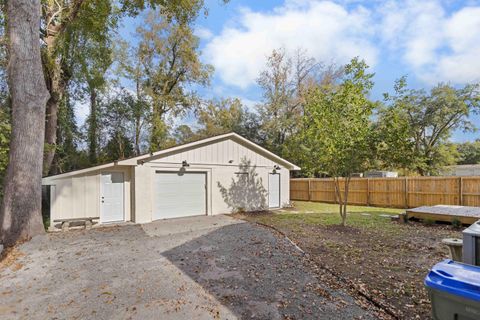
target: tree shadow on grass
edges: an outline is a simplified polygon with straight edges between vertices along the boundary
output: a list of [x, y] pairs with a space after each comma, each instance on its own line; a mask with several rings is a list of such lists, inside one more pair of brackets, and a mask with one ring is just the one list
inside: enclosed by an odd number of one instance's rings
[[237, 223], [222, 227], [180, 245], [163, 253], [166, 258], [241, 319], [351, 319], [361, 316], [365, 316], [366, 312], [356, 305], [351, 297], [337, 290], [332, 290], [316, 278], [313, 272], [302, 259], [301, 254], [285, 239], [276, 237], [269, 230], [247, 223]]

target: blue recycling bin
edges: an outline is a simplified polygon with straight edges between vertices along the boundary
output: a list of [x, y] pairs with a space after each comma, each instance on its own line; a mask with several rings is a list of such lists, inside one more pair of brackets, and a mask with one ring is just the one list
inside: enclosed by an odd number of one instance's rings
[[456, 262], [452, 260], [444, 260], [433, 267], [425, 278], [425, 285], [429, 293], [432, 307], [433, 320], [480, 320], [480, 267]]

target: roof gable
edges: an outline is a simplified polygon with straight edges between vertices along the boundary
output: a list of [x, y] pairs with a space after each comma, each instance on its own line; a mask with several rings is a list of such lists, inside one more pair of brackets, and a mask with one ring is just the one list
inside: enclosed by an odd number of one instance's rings
[[253, 152], [257, 153], [274, 162], [278, 163], [291, 170], [300, 170], [299, 167], [278, 156], [264, 148], [235, 133], [229, 133], [197, 141], [174, 147], [162, 150], [149, 154], [125, 160], [118, 161], [118, 165], [135, 165], [141, 163], [163, 158], [187, 151], [204, 147], [224, 141], [231, 140], [247, 148]]
[[266, 158], [282, 165], [289, 170], [300, 170], [299, 167], [278, 156], [264, 148], [235, 133], [228, 133], [200, 140], [169, 148], [152, 153], [139, 156], [127, 159], [114, 161], [106, 164], [69, 172], [57, 175], [45, 177], [43, 179], [45, 183], [51, 180], [85, 173], [91, 171], [113, 167], [118, 165], [123, 166], [134, 166], [146, 162], [189, 150], [193, 150], [226, 140], [230, 139], [255, 152], [260, 154]]

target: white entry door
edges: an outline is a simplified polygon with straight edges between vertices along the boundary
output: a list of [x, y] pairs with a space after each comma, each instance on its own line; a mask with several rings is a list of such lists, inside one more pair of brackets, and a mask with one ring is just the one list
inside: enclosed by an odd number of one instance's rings
[[113, 222], [124, 221], [124, 176], [122, 172], [110, 172], [106, 173], [102, 173], [101, 178], [101, 205], [100, 222], [104, 223]]
[[202, 172], [186, 172], [182, 173], [174, 172], [156, 172], [154, 179], [154, 205], [153, 220], [190, 216], [201, 215], [206, 215], [206, 173]]
[[279, 208], [280, 206], [280, 174], [278, 173], [270, 173], [269, 176], [269, 208]]

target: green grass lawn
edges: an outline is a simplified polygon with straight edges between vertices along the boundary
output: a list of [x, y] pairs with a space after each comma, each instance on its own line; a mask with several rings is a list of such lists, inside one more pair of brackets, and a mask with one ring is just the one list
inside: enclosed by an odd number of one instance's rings
[[[301, 223], [309, 225], [337, 225], [341, 223], [341, 219], [339, 213], [339, 206], [336, 204], [331, 204], [312, 202], [307, 202], [295, 201], [293, 209], [275, 211], [277, 215], [273, 216], [277, 223], [282, 224], [294, 224]], [[397, 215], [405, 211], [404, 209], [368, 207], [360, 206], [348, 206], [347, 209], [348, 214], [347, 219], [347, 225], [356, 228], [379, 228], [388, 231], [394, 232], [398, 230], [398, 225], [392, 224], [390, 218], [379, 216], [382, 215]], [[259, 216], [256, 221], [268, 224], [272, 218], [271, 216]]]

